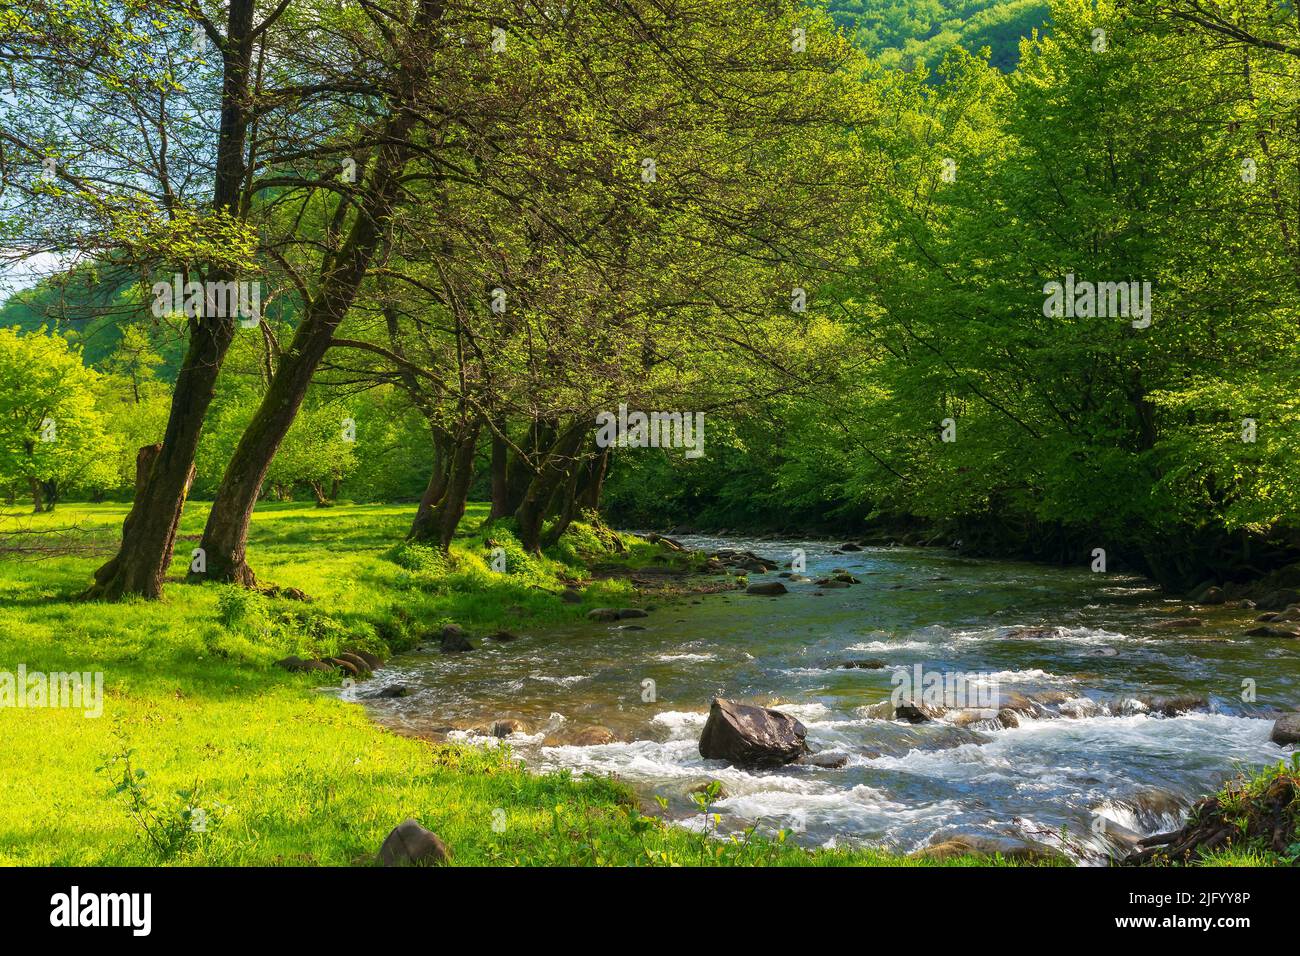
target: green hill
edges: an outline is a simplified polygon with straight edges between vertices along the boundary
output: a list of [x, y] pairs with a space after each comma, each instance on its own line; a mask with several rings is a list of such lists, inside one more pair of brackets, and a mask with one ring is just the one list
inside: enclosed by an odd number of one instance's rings
[[846, 28], [859, 46], [875, 54], [886, 64], [908, 68], [919, 60], [933, 67], [950, 47], [959, 45], [973, 51], [987, 45], [992, 50], [991, 63], [1006, 71], [1013, 69], [1018, 61], [1019, 40], [1049, 20], [1049, 4], [1044, 0], [830, 0], [828, 7], [838, 24]]

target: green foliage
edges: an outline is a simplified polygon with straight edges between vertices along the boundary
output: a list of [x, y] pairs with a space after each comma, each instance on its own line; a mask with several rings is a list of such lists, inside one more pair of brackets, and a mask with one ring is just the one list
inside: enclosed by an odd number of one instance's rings
[[881, 63], [910, 70], [915, 63], [935, 68], [952, 47], [958, 46], [970, 52], [977, 52], [985, 46], [991, 49], [991, 64], [1007, 72], [1014, 69], [1018, 61], [1020, 40], [1048, 22], [1049, 4], [1046, 0], [829, 0], [828, 7], [838, 24], [844, 27], [859, 46], [876, 55]]
[[41, 330], [25, 334], [13, 329], [0, 329], [0, 483], [34, 488], [39, 497], [56, 498], [59, 485], [75, 484], [87, 489], [112, 482], [112, 450], [117, 439], [106, 432], [104, 418], [96, 407], [94, 394], [100, 377], [83, 366], [79, 355], [61, 339], [47, 335]]

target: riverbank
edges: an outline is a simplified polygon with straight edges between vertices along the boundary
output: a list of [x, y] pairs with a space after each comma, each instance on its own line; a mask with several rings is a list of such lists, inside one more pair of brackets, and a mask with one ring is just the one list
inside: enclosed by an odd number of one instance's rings
[[[629, 787], [609, 780], [526, 772], [499, 750], [429, 743], [385, 731], [369, 721], [362, 709], [319, 690], [338, 685], [337, 673], [288, 674], [271, 663], [289, 654], [318, 658], [352, 647], [385, 652], [411, 646], [453, 620], [477, 635], [579, 619], [595, 606], [633, 603], [632, 584], [621, 576], [592, 581], [577, 604], [556, 597], [579, 569], [580, 538], [557, 558], [499, 576], [486, 567], [477, 538], [459, 540], [455, 566], [440, 566], [425, 553], [393, 548], [409, 519], [409, 507], [269, 505], [256, 514], [249, 552], [262, 578], [309, 594], [311, 603], [252, 596], [231, 588], [181, 584], [189, 552], [206, 518], [206, 506], [193, 502], [182, 521], [180, 544], [164, 603], [86, 604], [73, 599], [115, 541], [124, 506], [64, 504], [52, 515], [9, 519], [5, 529], [67, 530], [27, 540], [32, 549], [0, 557], [0, 665], [29, 673], [103, 672], [103, 715], [90, 718], [71, 708], [0, 708], [0, 772], [8, 783], [0, 809], [0, 864], [13, 865], [371, 865], [386, 833], [408, 816], [418, 819], [447, 841], [456, 864], [587, 865], [986, 865], [987, 859], [967, 856], [924, 862], [869, 850], [809, 851], [771, 838], [721, 842], [641, 814]], [[648, 551], [620, 557], [627, 565], [663, 566]], [[484, 508], [475, 506], [463, 527], [476, 528]]]

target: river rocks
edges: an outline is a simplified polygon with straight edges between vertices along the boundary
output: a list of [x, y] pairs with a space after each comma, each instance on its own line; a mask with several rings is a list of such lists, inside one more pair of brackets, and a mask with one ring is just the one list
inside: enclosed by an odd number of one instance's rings
[[1011, 839], [969, 834], [959, 834], [912, 853], [911, 858], [930, 860], [943, 860], [961, 856], [993, 857], [1000, 855], [1003, 859], [1032, 863], [1066, 862], [1068, 858], [1062, 853], [1044, 845]]
[[526, 721], [516, 718], [497, 719], [491, 726], [491, 736], [498, 738], [504, 738], [516, 733], [527, 734], [531, 732], [531, 727]]
[[345, 651], [338, 654], [336, 659], [351, 664], [358, 676], [368, 676], [372, 669], [367, 661], [354, 653]]
[[1300, 744], [1300, 713], [1282, 715], [1275, 722], [1270, 737], [1273, 742], [1281, 746]]
[[798, 584], [812, 584], [814, 579], [802, 574], [792, 574], [789, 579], [791, 583]]
[[440, 631], [440, 649], [442, 653], [458, 653], [472, 651], [473, 647], [465, 632], [458, 624], [448, 624]]
[[1207, 697], [1193, 695], [1177, 695], [1171, 696], [1139, 697], [1138, 700], [1146, 706], [1149, 712], [1160, 714], [1166, 717], [1174, 717], [1188, 712], [1205, 709], [1208, 705]]
[[620, 609], [604, 607], [592, 609], [587, 615], [588, 620], [610, 622], [622, 619], [641, 618], [649, 616], [645, 610], [634, 608], [626, 608]]
[[436, 834], [420, 825], [416, 820], [408, 818], [391, 831], [384, 840], [379, 852], [379, 861], [382, 866], [389, 867], [409, 865], [440, 865], [451, 861], [451, 851]]
[[1256, 598], [1256, 609], [1263, 611], [1280, 611], [1293, 604], [1300, 603], [1300, 592], [1293, 589], [1283, 589], [1264, 593]]
[[1203, 622], [1200, 618], [1192, 617], [1187, 617], [1158, 622], [1154, 625], [1157, 630], [1182, 630], [1203, 627]]
[[826, 589], [840, 589], [847, 588], [851, 586], [850, 582], [843, 581], [833, 578], [823, 578], [815, 582], [818, 587]]
[[745, 593], [750, 594], [764, 596], [776, 596], [788, 593], [788, 590], [782, 582], [778, 581], [770, 581], [768, 582], [756, 583], [748, 586]]
[[609, 744], [617, 741], [616, 735], [608, 728], [601, 726], [593, 726], [577, 730], [571, 737], [571, 746], [593, 746]]
[[408, 697], [414, 692], [411, 686], [403, 684], [390, 684], [366, 695], [367, 699], [394, 699]]
[[956, 710], [945, 712], [944, 719], [956, 727], [965, 728], [996, 719], [996, 711], [992, 709], [978, 708], [962, 708]]
[[598, 746], [618, 742], [618, 737], [609, 728], [602, 726], [569, 726], [565, 725], [547, 734], [542, 743], [546, 747], [569, 746]]
[[851, 541], [840, 546], [839, 550], [843, 552], [859, 552], [863, 550], [861, 546]]
[[1251, 637], [1262, 637], [1293, 638], [1300, 637], [1300, 624], [1292, 623], [1269, 623], [1247, 630], [1244, 635]]
[[863, 717], [876, 720], [894, 720], [894, 706], [892, 702], [888, 700], [884, 700], [870, 705], [865, 705], [857, 709]]
[[943, 709], [912, 701], [906, 701], [894, 707], [894, 719], [908, 722], [913, 724], [936, 720], [944, 714]]
[[699, 741], [699, 753], [706, 759], [721, 759], [743, 768], [760, 768], [780, 766], [794, 761], [807, 752], [805, 727], [796, 719], [778, 711], [715, 697], [711, 704], [709, 716]]
[[333, 669], [331, 665], [321, 660], [306, 660], [295, 655], [292, 655], [276, 662], [275, 665], [291, 672], [323, 671], [327, 672]]
[[360, 677], [365, 672], [351, 661], [332, 657], [323, 659], [325, 663], [337, 669], [345, 671], [349, 676], [356, 677]]
[[1005, 729], [1011, 729], [1019, 727], [1020, 723], [1020, 716], [1013, 710], [1005, 708], [998, 710], [996, 717], [997, 721]]
[[821, 667], [829, 669], [882, 669], [887, 666], [885, 661], [878, 659], [854, 659], [852, 660], [833, 662], [825, 662]]
[[1041, 709], [1040, 705], [1026, 695], [1013, 691], [1002, 691], [999, 695], [998, 710], [1009, 710], [1019, 714], [1030, 715], [1038, 713]]
[[1005, 635], [1006, 639], [1033, 640], [1051, 639], [1057, 636], [1057, 628], [1052, 626], [1037, 626], [1021, 625], [1010, 628]]
[[822, 769], [841, 769], [848, 764], [848, 755], [840, 752], [824, 752], [815, 754], [807, 754], [799, 758], [795, 762], [800, 765], [812, 766]]
[[382, 660], [379, 656], [364, 650], [351, 649], [343, 653], [352, 655], [362, 660], [370, 671], [377, 670], [382, 664]]
[[489, 635], [489, 640], [501, 643], [506, 643], [514, 641], [518, 639], [518, 635], [505, 630], [501, 630]]
[[777, 562], [748, 551], [741, 551], [733, 549], [721, 549], [710, 557], [726, 567], [734, 568], [756, 573], [764, 573], [777, 570], [779, 566]]

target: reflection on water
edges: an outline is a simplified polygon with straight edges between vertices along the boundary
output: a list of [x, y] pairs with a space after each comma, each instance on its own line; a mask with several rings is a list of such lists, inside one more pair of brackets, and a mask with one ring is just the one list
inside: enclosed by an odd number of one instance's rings
[[[696, 548], [741, 547], [786, 563], [795, 547], [806, 550], [810, 578], [845, 568], [863, 583], [818, 594], [814, 584], [789, 584], [791, 593], [773, 599], [730, 592], [662, 606], [645, 618], [619, 625], [584, 621], [460, 655], [412, 654], [394, 659], [373, 681], [345, 693], [358, 699], [393, 681], [417, 687], [409, 698], [365, 701], [376, 719], [394, 728], [474, 740], [498, 718], [522, 721], [508, 742], [530, 766], [618, 775], [646, 793], [665, 795], [684, 817], [692, 788], [712, 778], [723, 782], [726, 796], [716, 806], [725, 827], [786, 827], [809, 846], [863, 841], [909, 851], [956, 831], [1058, 842], [1064, 828], [1066, 848], [1082, 858], [1107, 846], [1095, 820], [1105, 818], [1112, 843], [1126, 830], [1146, 834], [1173, 827], [1191, 800], [1216, 787], [1238, 767], [1278, 760], [1264, 713], [1300, 706], [1300, 642], [1242, 636], [1254, 612], [1223, 608], [1198, 608], [1206, 626], [1185, 632], [1158, 630], [1154, 624], [1189, 612], [1141, 579], [954, 557], [946, 551], [898, 548], [835, 555], [829, 542], [681, 539]], [[714, 694], [777, 706], [804, 722], [811, 746], [846, 757], [839, 769], [800, 766], [750, 773], [701, 758], [695, 745]], [[1023, 717], [1014, 728], [986, 719], [958, 727], [951, 718], [916, 726], [872, 717], [867, 708], [889, 698], [894, 675], [919, 664], [929, 671], [980, 673], [1000, 690], [1053, 701], [1049, 716]], [[1175, 717], [1153, 716], [1130, 701], [1154, 695], [1202, 696], [1207, 706]], [[566, 744], [589, 727], [607, 728], [618, 740], [590, 747]], [[883, 669], [843, 669], [835, 664], [864, 658], [883, 661]], [[1243, 680], [1256, 681], [1258, 701], [1242, 702]], [[644, 702], [646, 680], [654, 681], [655, 700]]]

